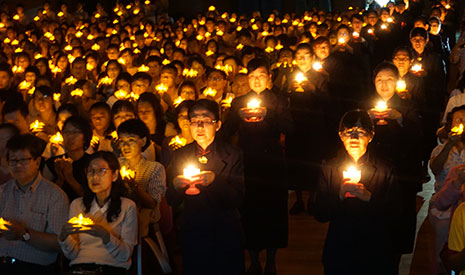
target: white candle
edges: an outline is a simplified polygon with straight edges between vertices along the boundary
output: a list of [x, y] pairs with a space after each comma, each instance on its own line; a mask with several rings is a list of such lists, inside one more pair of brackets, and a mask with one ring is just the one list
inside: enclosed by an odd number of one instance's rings
[[354, 166], [352, 166], [348, 167], [348, 170], [344, 171], [343, 172], [343, 178], [347, 178], [351, 180], [349, 181], [352, 183], [359, 183], [359, 182], [361, 178], [361, 171], [356, 169]]

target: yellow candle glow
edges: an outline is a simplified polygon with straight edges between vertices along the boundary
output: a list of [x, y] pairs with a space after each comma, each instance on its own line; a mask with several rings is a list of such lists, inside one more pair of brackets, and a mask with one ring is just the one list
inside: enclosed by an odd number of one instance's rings
[[173, 106], [176, 107], [185, 100], [180, 96], [176, 98], [173, 102]]
[[118, 140], [118, 135], [116, 131], [113, 131], [110, 135], [112, 138], [116, 140], [117, 138]]
[[123, 90], [119, 90], [115, 92], [114, 95], [118, 100], [123, 100], [128, 98], [129, 96], [127, 92]]
[[138, 68], [139, 73], [140, 72], [148, 72], [150, 69], [148, 66], [142, 65]]
[[208, 10], [211, 11], [215, 11], [216, 9], [216, 7], [212, 5], [213, 6], [209, 6]]
[[298, 73], [297, 74], [295, 79], [299, 84], [302, 83], [304, 81], [308, 80], [306, 76], [302, 73], [300, 72]]
[[93, 44], [91, 48], [92, 50], [96, 51], [100, 50], [100, 45], [97, 44]]
[[77, 81], [77, 79], [72, 76], [69, 77], [65, 79], [65, 83], [68, 84], [72, 85], [76, 83]]
[[367, 33], [371, 35], [375, 34], [374, 33], [374, 30], [371, 28], [367, 30]]
[[385, 101], [379, 100], [377, 104], [374, 109], [375, 111], [382, 112], [386, 111], [388, 107], [387, 108], [387, 103]]
[[54, 135], [49, 138], [50, 143], [54, 144], [58, 144], [59, 145], [63, 143], [63, 138], [60, 132], [58, 132]]
[[321, 63], [321, 62], [316, 61], [315, 63], [314, 61], [312, 68], [316, 71], [321, 71], [323, 68], [322, 64]]
[[200, 174], [200, 169], [197, 168], [193, 165], [188, 165], [187, 167], [183, 169], [183, 176], [191, 181], [195, 178], [194, 177]]
[[44, 123], [39, 121], [40, 120], [35, 120], [34, 122], [30, 124], [30, 130], [33, 132], [37, 132], [42, 131], [45, 125]]
[[243, 44], [238, 44], [236, 47], [237, 50], [242, 50], [244, 46]]
[[226, 108], [230, 108], [231, 106], [232, 100], [233, 102], [234, 97], [233, 95], [229, 95], [228, 97], [221, 101], [221, 103], [222, 107]]
[[131, 92], [129, 95], [129, 97], [132, 101], [136, 101], [138, 100], [140, 96], [139, 95], [134, 93], [135, 92]]
[[97, 88], [103, 85], [110, 85], [114, 82], [113, 81], [110, 77], [106, 76], [102, 78], [101, 78], [98, 83]]
[[120, 174], [123, 180], [131, 180], [135, 178], [135, 171], [128, 168], [129, 167], [123, 166], [122, 166], [120, 170]]
[[164, 59], [162, 62], [163, 65], [166, 65], [171, 63], [171, 61], [167, 59]]
[[87, 225], [92, 225], [94, 224], [93, 220], [87, 217], [84, 217], [82, 213], [81, 213], [77, 216], [79, 217], [73, 217], [67, 222], [74, 225], [74, 227], [80, 227], [83, 229], [88, 229]]
[[7, 225], [11, 225], [11, 223], [4, 219], [0, 217], [0, 230], [10, 230], [5, 226]]
[[183, 70], [183, 75], [184, 77], [188, 77], [192, 78], [197, 77], [198, 73], [199, 72], [193, 69], [187, 69], [187, 68]]
[[168, 85], [167, 87], [166, 85], [162, 83], [158, 85], [154, 88], [161, 94], [165, 93], [168, 89]]
[[31, 84], [32, 83], [30, 83], [25, 80], [23, 81], [19, 84], [19, 89], [23, 90], [28, 89], [30, 88]]
[[56, 101], [60, 101], [61, 97], [61, 94], [57, 93], [54, 93], [53, 96], [53, 100]]
[[415, 63], [417, 64], [414, 64], [411, 68], [412, 71], [417, 73], [421, 71], [422, 71], [422, 65], [419, 63]]
[[21, 17], [17, 14], [13, 16], [14, 21], [15, 20], [19, 20], [20, 18]]
[[92, 147], [98, 145], [99, 141], [100, 143], [99, 137], [94, 135], [93, 137], [92, 135], [92, 138], [90, 142], [90, 144]]
[[341, 44], [345, 44], [346, 43], [346, 39], [342, 37], [338, 39], [338, 43]]
[[464, 129], [464, 125], [462, 124], [458, 125], [460, 126], [456, 126], [451, 129], [451, 132], [455, 135], [461, 135], [463, 133]]
[[350, 166], [346, 171], [343, 171], [343, 178], [347, 178], [351, 180], [349, 181], [352, 183], [359, 183], [359, 182], [361, 178], [361, 171], [356, 169], [354, 166]]
[[255, 109], [260, 107], [261, 101], [258, 99], [253, 99], [247, 103], [247, 108], [251, 109]]
[[403, 80], [398, 80], [396, 86], [396, 90], [399, 92], [405, 91], [407, 87], [406, 84], [407, 83]]
[[381, 28], [382, 30], [386, 30], [387, 29], [387, 25], [385, 24], [381, 24]]
[[24, 72], [24, 68], [20, 66], [15, 65], [12, 69], [13, 73], [22, 73]]
[[360, 37], [360, 33], [356, 32], [353, 32], [352, 34], [353, 38], [357, 39], [358, 38]]
[[78, 88], [78, 89], [73, 90], [70, 94], [71, 96], [82, 97], [82, 96], [84, 93], [84, 91], [83, 90]]
[[209, 87], [203, 91], [203, 95], [205, 96], [209, 96], [214, 97], [216, 96], [217, 92], [216, 90]]
[[210, 56], [214, 54], [214, 52], [209, 50], [208, 51], [207, 50], [205, 54], [207, 55], [205, 56]]
[[185, 138], [181, 137], [178, 135], [177, 135], [171, 139], [168, 146], [173, 147], [179, 148], [185, 146], [187, 144], [187, 140]]

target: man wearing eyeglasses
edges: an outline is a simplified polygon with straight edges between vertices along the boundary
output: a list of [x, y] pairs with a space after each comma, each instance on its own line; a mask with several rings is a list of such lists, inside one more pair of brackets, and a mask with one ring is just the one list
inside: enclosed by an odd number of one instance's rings
[[[167, 199], [170, 204], [176, 207], [182, 206], [180, 232], [184, 274], [244, 274], [244, 267], [242, 234], [239, 209], [242, 205], [244, 194], [244, 183], [242, 155], [238, 149], [216, 138], [216, 132], [223, 126], [219, 118], [219, 107], [216, 102], [206, 99], [200, 99], [189, 110], [190, 129], [194, 142], [187, 145], [175, 151], [172, 161], [167, 171], [168, 184]], [[188, 178], [184, 171], [189, 166], [194, 166], [201, 172]], [[189, 192], [194, 187], [198, 189], [197, 194]]]
[[54, 265], [60, 248], [57, 241], [57, 235], [67, 220], [68, 212], [68, 199], [63, 191], [54, 184], [42, 177], [39, 171], [40, 157], [45, 146], [43, 141], [33, 135], [27, 134], [13, 137], [6, 145], [8, 166], [13, 179], [0, 187], [0, 216], [7, 221], [6, 228], [0, 229], [0, 274], [54, 274]]
[[[327, 275], [335, 274], [340, 275], [396, 274], [397, 270], [393, 247], [393, 234], [394, 223], [400, 212], [398, 183], [392, 167], [387, 165], [368, 152], [368, 145], [374, 137], [374, 127], [370, 117], [367, 112], [360, 110], [346, 112], [340, 122], [339, 137], [345, 147], [337, 157], [325, 163], [321, 169], [316, 197], [315, 218], [321, 222], [330, 222], [323, 252], [323, 264]], [[353, 170], [352, 175], [346, 172]]]

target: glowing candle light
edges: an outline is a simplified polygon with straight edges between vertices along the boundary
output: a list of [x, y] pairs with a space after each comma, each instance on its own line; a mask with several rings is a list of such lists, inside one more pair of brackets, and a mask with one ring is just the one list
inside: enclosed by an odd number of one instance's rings
[[273, 51], [276, 49], [272, 47], [269, 47], [265, 48], [265, 51], [269, 53], [273, 52]]
[[374, 35], [374, 30], [371, 28], [370, 27], [367, 31], [368, 34], [373, 35]]
[[358, 39], [360, 37], [360, 33], [358, 32], [353, 32], [352, 35], [353, 38]]
[[96, 44], [93, 44], [91, 47], [92, 50], [96, 51], [100, 50], [100, 45]]
[[308, 80], [306, 76], [302, 73], [301, 72], [297, 73], [295, 80], [300, 84], [304, 81]]
[[216, 9], [216, 7], [212, 5], [213, 6], [209, 6], [208, 10], [211, 11], [215, 11]]
[[106, 76], [102, 78], [101, 78], [98, 83], [97, 88], [103, 85], [110, 85], [114, 82], [113, 81], [110, 77]]
[[316, 62], [313, 63], [312, 67], [314, 70], [320, 72], [318, 71], [322, 71], [323, 67], [321, 63], [321, 62], [316, 61]]
[[75, 84], [77, 81], [77, 79], [72, 76], [69, 77], [65, 79], [65, 83], [71, 85]]
[[30, 130], [33, 132], [38, 132], [42, 131], [45, 125], [44, 123], [39, 121], [40, 120], [35, 120], [34, 122], [30, 124]]
[[254, 99], [250, 100], [247, 104], [247, 108], [251, 109], [255, 109], [260, 107], [261, 101], [258, 99]]
[[150, 69], [148, 66], [142, 65], [138, 68], [139, 73], [140, 72], [148, 72]]
[[83, 97], [81, 96], [85, 93], [84, 92], [83, 90], [78, 88], [78, 89], [73, 90], [70, 94], [72, 96], [79, 97]]
[[134, 101], [137, 101], [139, 99], [140, 95], [136, 94], [133, 92], [132, 91], [129, 95], [129, 98]]
[[118, 63], [123, 64], [121, 65], [125, 65], [126, 62], [125, 61], [123, 57], [121, 57], [117, 59]]
[[11, 225], [11, 223], [4, 219], [0, 217], [0, 230], [4, 230], [6, 231], [10, 230], [5, 226], [7, 225]]
[[173, 102], [173, 106], [176, 107], [185, 100], [180, 96], [176, 98]]
[[210, 50], [208, 50], [205, 54], [207, 55], [205, 56], [210, 56], [214, 54], [214, 52]]
[[398, 80], [396, 84], [396, 90], [399, 92], [405, 91], [407, 87], [406, 82], [403, 80]]
[[187, 68], [183, 70], [183, 75], [184, 77], [188, 77], [192, 78], [197, 77], [198, 73], [199, 72], [193, 69], [187, 69]]
[[458, 125], [460, 126], [456, 126], [451, 129], [451, 131], [453, 134], [454, 135], [461, 135], [463, 133], [464, 129], [464, 125], [462, 124]]
[[38, 16], [36, 16], [32, 19], [37, 22], [38, 21], [40, 20], [40, 17]]
[[20, 18], [21, 17], [17, 14], [13, 16], [14, 21], [15, 20], [19, 20]]
[[110, 135], [113, 139], [117, 140], [118, 139], [118, 135], [116, 131], [112, 131], [114, 132], [110, 133]]
[[23, 90], [28, 89], [30, 88], [31, 84], [32, 83], [30, 83], [25, 80], [23, 81], [19, 84], [19, 89]]
[[395, 20], [391, 17], [389, 17], [388, 19], [387, 17], [387, 22], [390, 23], [391, 23]]
[[382, 30], [386, 30], [388, 28], [386, 24], [381, 24], [381, 28]]
[[350, 180], [350, 182], [353, 183], [359, 183], [359, 182], [361, 178], [361, 171], [356, 169], [354, 166], [350, 166], [346, 171], [343, 171], [343, 178], [351, 179]]
[[243, 67], [243, 68], [239, 70], [239, 73], [242, 73], [247, 74], [248, 72], [247, 68]]
[[178, 135], [177, 135], [171, 139], [169, 143], [169, 145], [171, 148], [175, 148], [178, 149], [186, 145], [187, 144], [187, 140], [185, 138], [181, 137]]
[[171, 61], [167, 59], [164, 59], [162, 62], [163, 65], [166, 65], [171, 63]]
[[203, 91], [203, 95], [207, 97], [209, 96], [211, 97], [215, 97], [217, 93], [217, 91], [216, 90], [211, 88], [212, 87], [209, 87]]
[[346, 39], [342, 37], [338, 39], [338, 43], [341, 44], [345, 44], [346, 43]]
[[387, 108], [387, 103], [385, 101], [381, 100], [380, 99], [374, 109], [375, 111], [382, 112], [386, 111], [388, 107]]
[[238, 44], [236, 47], [237, 50], [242, 50], [244, 46], [243, 44]]
[[229, 95], [229, 96], [225, 98], [225, 99], [221, 101], [221, 104], [223, 108], [230, 108], [231, 106], [231, 104], [234, 98], [234, 95]]
[[[183, 176], [189, 180], [190, 181], [192, 181], [196, 178], [194, 177], [200, 174], [200, 169], [197, 168], [193, 165], [188, 165], [187, 167], [183, 169]], [[190, 184], [188, 189], [186, 190], [185, 194], [190, 195], [196, 195], [200, 193], [200, 190], [197, 188], [192, 184]]]
[[93, 220], [87, 217], [84, 217], [82, 213], [81, 213], [76, 217], [74, 217], [69, 220], [68, 223], [73, 224], [73, 227], [79, 227], [82, 229], [88, 229], [90, 228], [85, 226], [89, 225], [93, 225], [94, 224]]
[[165, 93], [168, 89], [168, 86], [162, 83], [158, 85], [154, 88], [161, 94]]
[[150, 5], [150, 0], [147, 0], [143, 3], [146, 5]]
[[59, 145], [63, 144], [63, 138], [60, 132], [58, 132], [54, 135], [49, 138], [50, 143]]
[[78, 39], [79, 38], [83, 36], [83, 32], [79, 31], [75, 33], [75, 35]]
[[135, 171], [128, 168], [129, 167], [123, 166], [122, 166], [120, 170], [120, 174], [123, 180], [125, 180], [129, 181], [135, 178]]
[[101, 17], [101, 14], [99, 13], [97, 13], [93, 16], [97, 19]]
[[20, 66], [15, 65], [12, 69], [13, 73], [22, 73], [24, 72], [24, 68]]
[[225, 35], [223, 34], [225, 33], [221, 30], [217, 30], [216, 33], [216, 35], [221, 36]]
[[283, 47], [283, 45], [279, 44], [277, 46], [276, 44], [275, 50], [281, 50]]
[[93, 137], [92, 135], [92, 138], [90, 142], [90, 145], [93, 147], [99, 144], [100, 140], [99, 137], [94, 135]]
[[60, 102], [61, 94], [58, 93], [54, 93], [53, 96], [53, 100], [58, 102], [59, 100]]
[[59, 17], [63, 17], [64, 15], [65, 14], [61, 11], [59, 12], [58, 12], [57, 16]]
[[422, 71], [423, 69], [422, 70], [422, 65], [419, 63], [414, 64], [411, 68], [411, 69], [414, 73], [418, 73]]

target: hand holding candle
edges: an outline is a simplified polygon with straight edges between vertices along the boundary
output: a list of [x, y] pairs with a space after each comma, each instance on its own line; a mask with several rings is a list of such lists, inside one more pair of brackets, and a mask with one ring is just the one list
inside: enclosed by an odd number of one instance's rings
[[266, 115], [267, 111], [266, 107], [261, 107], [261, 100], [257, 99], [258, 98], [253, 98], [247, 103], [247, 107], [246, 108], [242, 108], [239, 110], [239, 114], [242, 119], [247, 122], [259, 122], [263, 121], [263, 120]]
[[371, 192], [368, 191], [363, 184], [359, 183], [361, 178], [361, 171], [356, 169], [358, 168], [353, 166], [349, 166], [347, 170], [343, 171], [343, 182], [340, 189], [340, 199], [349, 198], [358, 198], [363, 201], [369, 201], [371, 198]]
[[295, 80], [296, 81], [298, 85], [295, 90], [297, 92], [304, 92], [304, 90], [302, 86], [302, 84], [304, 81], [308, 81], [307, 77], [302, 73], [300, 72], [298, 73], [297, 74]]
[[8, 221], [0, 217], [0, 231], [2, 230], [7, 231], [9, 230], [7, 226], [7, 225], [11, 225], [12, 224]]
[[382, 100], [379, 100], [377, 104], [370, 112], [374, 117], [375, 119], [379, 119], [377, 123], [377, 125], [386, 125], [387, 123], [388, 122], [384, 119], [388, 116], [390, 110], [388, 107], [386, 102]]
[[74, 217], [69, 220], [68, 223], [73, 225], [73, 227], [80, 228], [78, 229], [83, 230], [90, 229], [90, 228], [86, 226], [91, 225], [95, 224], [94, 223], [93, 220], [87, 217], [84, 217], [82, 213], [81, 212], [77, 217]]
[[196, 176], [200, 174], [200, 169], [199, 169], [192, 165], [188, 165], [187, 167], [183, 169], [183, 177], [190, 181], [189, 186], [189, 187], [185, 192], [186, 195], [197, 195], [201, 192], [200, 191], [193, 183], [193, 180], [194, 182]]

